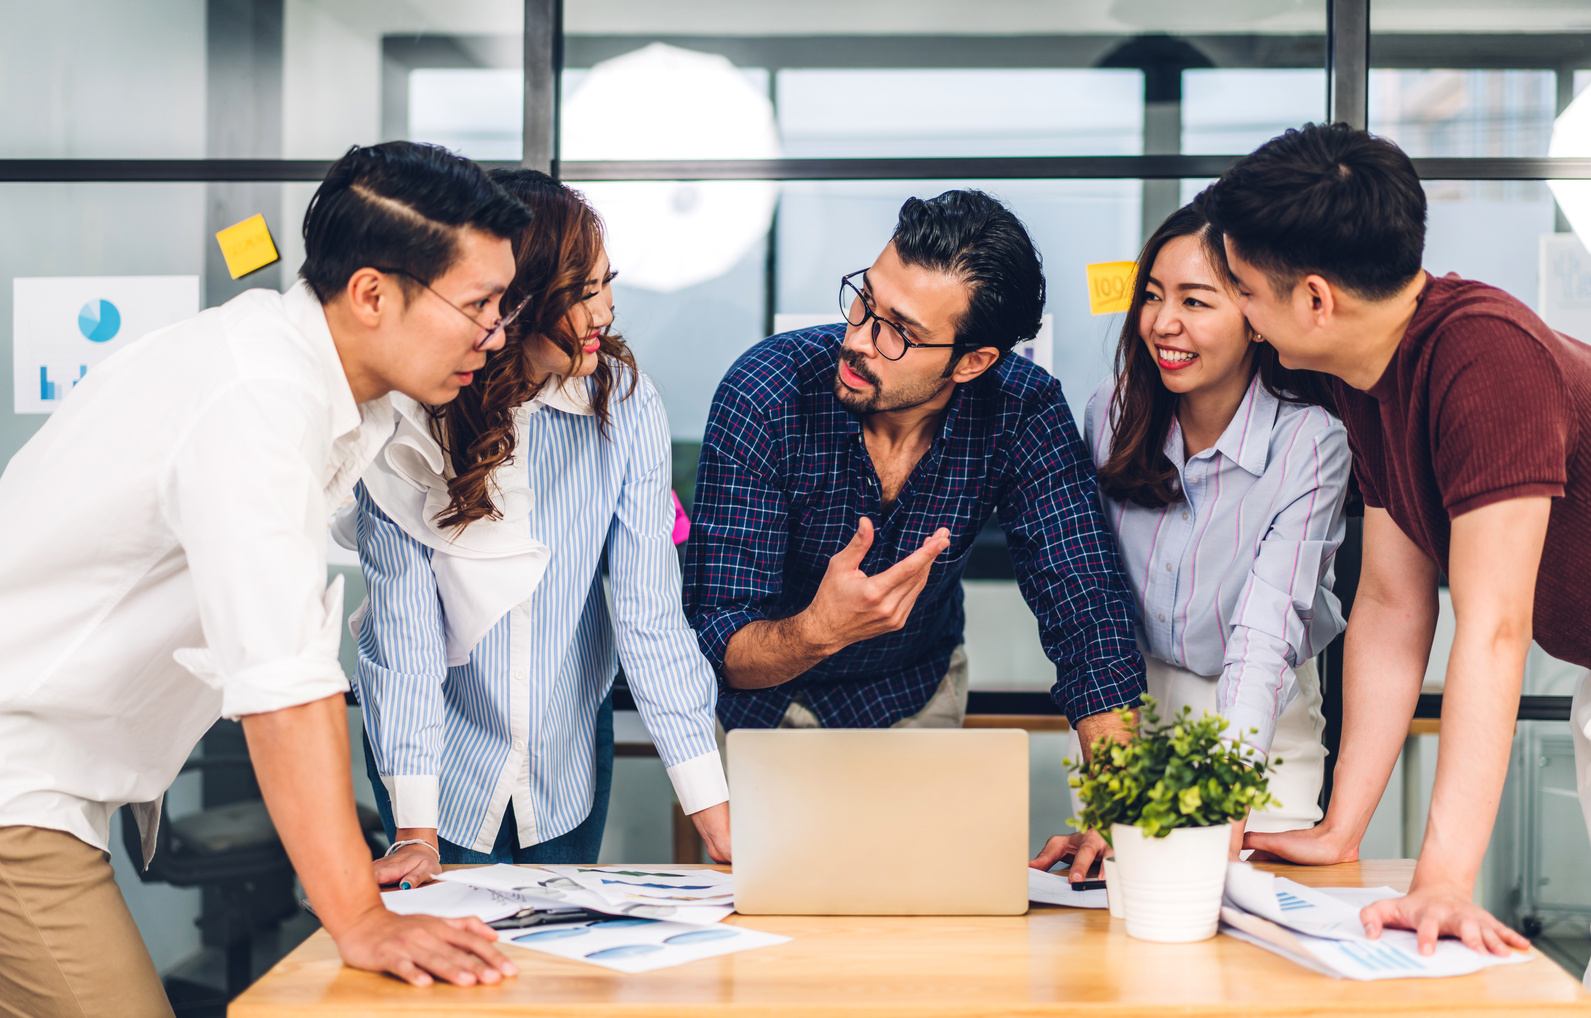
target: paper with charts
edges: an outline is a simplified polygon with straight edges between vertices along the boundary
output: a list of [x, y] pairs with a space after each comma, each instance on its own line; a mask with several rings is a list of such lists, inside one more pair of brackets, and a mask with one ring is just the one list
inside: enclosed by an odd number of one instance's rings
[[[580, 907], [614, 914], [689, 923], [717, 923], [733, 912], [733, 884], [730, 875], [708, 870], [675, 870], [664, 867], [582, 866], [515, 866], [502, 864], [444, 871], [438, 881], [480, 889], [529, 896], [551, 903], [546, 907]], [[390, 894], [410, 894], [414, 892], [386, 892]], [[643, 882], [661, 886], [643, 887]], [[488, 899], [478, 898], [484, 906]]]
[[648, 866], [587, 866], [557, 865], [544, 868], [576, 884], [605, 901], [611, 910], [640, 917], [690, 923], [717, 922], [733, 912], [733, 875], [705, 869], [682, 870]]
[[1360, 909], [1375, 901], [1399, 895], [1392, 888], [1311, 888], [1242, 863], [1229, 864], [1221, 915], [1221, 931], [1330, 976], [1360, 980], [1451, 976], [1468, 974], [1495, 965], [1528, 961], [1533, 952], [1513, 952], [1507, 958], [1476, 952], [1456, 940], [1440, 939], [1432, 956], [1420, 955], [1413, 931], [1386, 929], [1377, 940], [1368, 939], [1359, 918]]
[[641, 973], [711, 957], [788, 942], [791, 938], [724, 924], [690, 924], [626, 916], [609, 919], [537, 928], [518, 935], [504, 935], [509, 943], [532, 950], [584, 962], [626, 973]]
[[516, 914], [525, 909], [567, 908], [573, 903], [530, 891], [503, 887], [483, 887], [448, 879], [444, 877], [438, 881], [413, 889], [382, 892], [383, 905], [396, 914], [420, 914], [448, 918], [463, 918], [476, 917], [487, 923]]

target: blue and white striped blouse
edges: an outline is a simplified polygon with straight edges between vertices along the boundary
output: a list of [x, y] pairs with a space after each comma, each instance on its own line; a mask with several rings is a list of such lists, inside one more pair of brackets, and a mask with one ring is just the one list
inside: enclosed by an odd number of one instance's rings
[[[356, 685], [379, 773], [392, 796], [396, 827], [436, 827], [442, 838], [479, 852], [489, 851], [512, 800], [521, 847], [564, 834], [582, 822], [591, 809], [594, 719], [622, 659], [632, 692], [687, 814], [728, 799], [715, 739], [716, 679], [682, 613], [678, 560], [672, 543], [671, 448], [665, 412], [650, 381], [642, 376], [633, 397], [611, 401], [611, 432], [604, 437], [589, 407], [554, 397], [536, 401], [516, 456], [530, 472], [530, 535], [553, 550], [545, 577], [528, 599], [500, 618], [460, 666], [446, 666], [442, 601], [431, 565], [436, 552], [407, 533], [379, 508], [363, 483], [356, 489], [358, 550], [371, 595], [359, 632]], [[611, 582], [612, 617], [600, 572], [606, 548]]]
[[[1163, 450], [1178, 471], [1185, 500], [1156, 509], [1116, 501], [1099, 492], [1103, 514], [1117, 538], [1123, 564], [1139, 610], [1138, 639], [1142, 652], [1203, 676], [1219, 675], [1218, 704], [1231, 730], [1268, 752], [1279, 716], [1298, 692], [1293, 669], [1319, 652], [1345, 628], [1333, 587], [1333, 558], [1345, 535], [1343, 506], [1350, 470], [1350, 453], [1343, 424], [1323, 408], [1277, 400], [1255, 376], [1234, 417], [1215, 445], [1186, 460], [1183, 432], [1174, 417]], [[1091, 399], [1085, 415], [1085, 439], [1097, 468], [1109, 458], [1114, 379], [1106, 379]]]

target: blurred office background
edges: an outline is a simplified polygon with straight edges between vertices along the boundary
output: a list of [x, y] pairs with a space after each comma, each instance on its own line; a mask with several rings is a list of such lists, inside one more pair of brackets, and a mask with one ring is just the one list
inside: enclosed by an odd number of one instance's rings
[[[46, 4], [0, 1], [0, 391], [12, 392], [12, 278], [37, 276], [198, 275], [206, 307], [253, 286], [287, 287], [301, 257], [299, 222], [321, 172], [350, 145], [402, 138], [438, 143], [482, 161], [559, 166], [607, 215], [616, 269], [618, 324], [664, 395], [675, 439], [677, 489], [687, 503], [710, 398], [726, 367], [788, 316], [833, 315], [837, 277], [873, 260], [906, 197], [972, 185], [1006, 198], [1031, 229], [1048, 267], [1053, 366], [1077, 415], [1108, 369], [1121, 318], [1089, 315], [1083, 265], [1132, 258], [1146, 233], [1229, 162], [1289, 126], [1332, 117], [1363, 121], [1418, 157], [1431, 203], [1426, 267], [1489, 281], [1537, 308], [1554, 286], [1553, 312], [1591, 316], [1591, 265], [1543, 180], [1554, 120], [1591, 80], [1591, 6], [1572, 0], [1047, 0], [805, 0], [696, 0], [62, 0]], [[1591, 905], [1591, 849], [1576, 801], [1568, 727], [1560, 720], [1521, 720], [1510, 787], [1479, 894], [1485, 903], [1574, 966], [1584, 967]], [[967, 580], [968, 642], [974, 691], [1043, 693], [1053, 677], [994, 534]], [[198, 984], [216, 981], [216, 949], [228, 937], [206, 892], [141, 881], [114, 837], [121, 882], [161, 970]], [[672, 793], [634, 715], [619, 719], [632, 748], [619, 761], [603, 856], [608, 860], [659, 861], [673, 857]], [[1413, 735], [1361, 851], [1368, 858], [1416, 854], [1435, 760], [1435, 735]], [[1033, 844], [1066, 829], [1065, 736], [1048, 731], [1032, 737]], [[263, 212], [283, 259], [236, 282], [224, 268], [213, 233]], [[178, 817], [255, 795], [246, 774], [187, 773], [171, 789], [167, 814]], [[1576, 671], [1536, 651], [1526, 677], [1528, 695], [1568, 696]], [[44, 416], [0, 412], [0, 465], [43, 423]], [[1446, 608], [1426, 692], [1440, 691], [1452, 614]], [[198, 753], [238, 753], [237, 731], [220, 726]], [[653, 161], [693, 162], [702, 180], [634, 168]], [[363, 597], [357, 567], [342, 558], [351, 608]], [[255, 951], [267, 961], [276, 935], [262, 928]], [[743, 159], [740, 180], [710, 164]], [[362, 764], [353, 773], [362, 800], [371, 799]]]

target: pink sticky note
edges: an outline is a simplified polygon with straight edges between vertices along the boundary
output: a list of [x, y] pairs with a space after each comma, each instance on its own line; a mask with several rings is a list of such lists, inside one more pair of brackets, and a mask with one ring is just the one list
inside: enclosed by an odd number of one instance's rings
[[690, 533], [690, 522], [676, 493], [671, 492], [675, 513], [675, 518], [672, 533], [672, 540], [675, 545], [679, 545], [688, 540]]

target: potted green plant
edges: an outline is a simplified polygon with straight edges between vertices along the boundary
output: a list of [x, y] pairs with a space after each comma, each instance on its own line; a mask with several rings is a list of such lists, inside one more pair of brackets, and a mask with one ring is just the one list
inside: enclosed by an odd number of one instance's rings
[[1115, 867], [1128, 936], [1165, 943], [1205, 940], [1216, 932], [1228, 857], [1231, 823], [1273, 802], [1267, 790], [1269, 771], [1281, 762], [1280, 758], [1269, 761], [1222, 734], [1229, 723], [1215, 714], [1193, 719], [1191, 707], [1162, 722], [1155, 700], [1145, 694], [1137, 718], [1128, 709], [1118, 712], [1134, 734], [1125, 744], [1105, 736], [1094, 743], [1089, 761], [1068, 761], [1071, 786], [1077, 789], [1084, 808], [1072, 825], [1099, 831], [1115, 852]]

